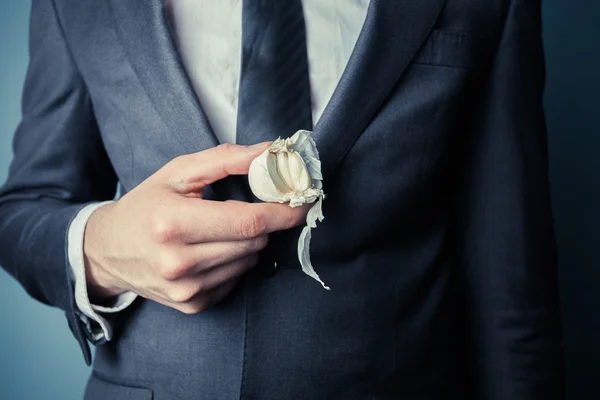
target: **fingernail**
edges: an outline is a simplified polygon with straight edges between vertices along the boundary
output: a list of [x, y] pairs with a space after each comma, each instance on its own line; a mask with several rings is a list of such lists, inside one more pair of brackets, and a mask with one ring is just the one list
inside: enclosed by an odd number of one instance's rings
[[262, 142], [260, 143], [259, 143], [249, 146], [250, 149], [254, 149], [263, 148], [268, 146], [272, 143], [270, 142]]

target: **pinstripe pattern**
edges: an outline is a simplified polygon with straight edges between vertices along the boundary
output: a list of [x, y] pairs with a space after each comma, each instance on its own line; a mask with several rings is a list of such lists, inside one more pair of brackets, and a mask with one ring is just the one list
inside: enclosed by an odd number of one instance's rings
[[305, 27], [301, 0], [280, 1], [276, 0], [244, 0], [242, 23], [242, 60], [237, 123], [236, 142], [240, 144], [249, 144], [280, 137], [289, 137], [298, 129], [312, 129], [311, 105]]

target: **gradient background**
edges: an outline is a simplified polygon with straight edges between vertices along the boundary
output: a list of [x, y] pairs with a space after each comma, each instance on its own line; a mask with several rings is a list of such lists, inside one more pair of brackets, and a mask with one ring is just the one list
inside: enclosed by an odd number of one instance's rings
[[[589, 0], [544, 0], [545, 39], [548, 74], [546, 100], [554, 207], [561, 260], [561, 290], [565, 328], [569, 391], [568, 400], [600, 399], [600, 348], [600, 207], [600, 102], [598, 98], [600, 92], [600, 2]], [[40, 304], [29, 298], [17, 283], [0, 268], [0, 400], [81, 399], [90, 370], [86, 366], [62, 312]], [[0, 182], [4, 182], [11, 157], [11, 139], [20, 116], [20, 95], [27, 64], [27, 48], [29, 1], [18, 0], [4, 1], [0, 5]]]

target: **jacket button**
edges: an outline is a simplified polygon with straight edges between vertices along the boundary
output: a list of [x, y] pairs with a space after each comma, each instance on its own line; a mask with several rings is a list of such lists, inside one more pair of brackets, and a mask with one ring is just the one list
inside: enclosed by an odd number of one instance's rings
[[259, 266], [259, 272], [260, 276], [265, 277], [271, 277], [275, 275], [278, 270], [278, 263], [275, 261], [269, 261]]
[[275, 261], [273, 261], [268, 264], [267, 265], [267, 276], [273, 276], [278, 270], [278, 263]]

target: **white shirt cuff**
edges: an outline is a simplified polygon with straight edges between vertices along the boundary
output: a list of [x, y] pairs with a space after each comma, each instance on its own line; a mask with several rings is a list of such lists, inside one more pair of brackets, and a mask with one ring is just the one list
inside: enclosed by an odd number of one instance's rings
[[[115, 313], [123, 310], [133, 303], [133, 301], [137, 298], [137, 294], [130, 292], [126, 292], [116, 297], [115, 301], [111, 307], [98, 306], [90, 303], [87, 288], [83, 247], [85, 229], [88, 221], [93, 212], [100, 207], [112, 202], [113, 201], [108, 201], [91, 204], [86, 206], [80, 210], [70, 225], [68, 233], [68, 258], [75, 284], [75, 301], [78, 309], [77, 313], [86, 326], [94, 341], [100, 340], [103, 336], [108, 342], [112, 337], [112, 327], [108, 320], [98, 313]], [[100, 328], [94, 327], [91, 320], [96, 321]]]

